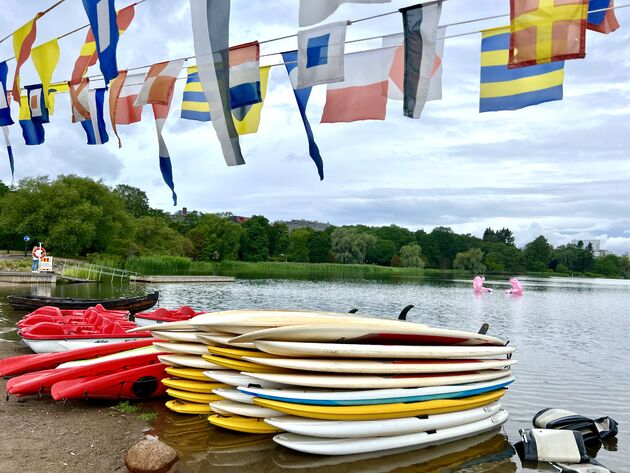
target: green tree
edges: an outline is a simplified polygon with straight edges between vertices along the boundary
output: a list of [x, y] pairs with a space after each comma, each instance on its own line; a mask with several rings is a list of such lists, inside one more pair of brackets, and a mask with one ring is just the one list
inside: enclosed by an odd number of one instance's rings
[[416, 243], [412, 243], [402, 247], [400, 250], [400, 256], [403, 267], [407, 267], [424, 268], [425, 263], [422, 257], [422, 250], [420, 246]]
[[523, 257], [527, 270], [534, 271], [544, 271], [548, 268], [552, 258], [553, 247], [548, 242], [544, 236], [540, 235], [534, 240], [526, 245], [523, 251]]
[[149, 214], [149, 201], [145, 192], [138, 188], [124, 184], [119, 184], [113, 189], [114, 193], [118, 195], [123, 200], [126, 211], [135, 217], [141, 217]]
[[492, 251], [494, 252], [487, 253], [483, 261], [486, 266], [488, 271], [493, 272], [505, 272], [505, 260], [503, 255], [496, 251]]
[[621, 269], [620, 258], [615, 255], [607, 255], [597, 259], [596, 262], [596, 272], [605, 276], [610, 277], [617, 277], [621, 275]]
[[289, 244], [287, 250], [288, 260], [296, 262], [310, 262], [309, 251], [309, 241], [312, 230], [308, 228], [300, 228], [292, 231], [289, 236]]
[[397, 253], [403, 246], [415, 241], [415, 236], [409, 229], [395, 225], [390, 225], [388, 226], [378, 227], [371, 233], [376, 237], [382, 240], [387, 240], [393, 242]]
[[483, 263], [484, 254], [480, 248], [474, 248], [467, 251], [458, 253], [454, 259], [453, 266], [455, 269], [472, 271], [472, 273], [482, 273], [486, 271], [486, 267]]
[[177, 231], [179, 234], [185, 235], [198, 225], [203, 214], [197, 211], [193, 211], [184, 213], [182, 212], [178, 212], [172, 215], [168, 219], [166, 216], [154, 215], [150, 211], [149, 215], [156, 217], [161, 217], [163, 220], [168, 221], [170, 227]]
[[102, 183], [68, 174], [51, 181], [46, 177], [31, 178], [20, 181], [15, 191], [4, 195], [0, 200], [0, 227], [13, 229], [19, 235], [29, 234], [34, 241], [42, 241], [50, 252], [59, 256], [73, 256], [96, 252], [104, 252], [112, 241], [120, 239], [128, 239], [133, 230], [131, 218], [124, 208], [123, 200]]
[[180, 234], [169, 226], [163, 219], [146, 216], [138, 219], [135, 224], [136, 229], [135, 234], [135, 241], [140, 251], [140, 255], [169, 255], [174, 256], [191, 255], [193, 252], [193, 246], [189, 239]]
[[270, 225], [268, 220], [263, 216], [255, 215], [241, 225], [244, 231], [241, 240], [241, 251], [242, 259], [246, 261], [267, 261], [269, 257], [269, 241]]
[[289, 242], [289, 234], [288, 227], [285, 223], [275, 222], [270, 226], [269, 233], [269, 250], [270, 256], [276, 257], [280, 257], [280, 255], [286, 255]]
[[337, 262], [348, 264], [360, 264], [365, 262], [367, 252], [369, 247], [376, 243], [376, 238], [372, 235], [359, 233], [357, 230], [351, 227], [342, 227], [334, 230], [331, 236], [332, 251]]
[[206, 214], [201, 217], [198, 225], [187, 234], [193, 245], [192, 254], [193, 259], [210, 261], [215, 260], [237, 260], [240, 244], [240, 240], [244, 230], [240, 225], [234, 223], [227, 218], [214, 214]]
[[309, 234], [308, 245], [310, 262], [315, 263], [323, 263], [330, 260], [331, 250], [331, 238], [330, 233], [323, 231], [313, 231]]
[[374, 263], [380, 265], [389, 265], [392, 259], [397, 253], [397, 249], [396, 245], [393, 241], [377, 237], [375, 242], [368, 250], [366, 256], [366, 261], [369, 263]]
[[515, 240], [514, 236], [511, 231], [507, 228], [501, 228], [503, 229], [497, 231], [496, 234], [497, 242], [506, 244], [507, 245], [514, 245]]

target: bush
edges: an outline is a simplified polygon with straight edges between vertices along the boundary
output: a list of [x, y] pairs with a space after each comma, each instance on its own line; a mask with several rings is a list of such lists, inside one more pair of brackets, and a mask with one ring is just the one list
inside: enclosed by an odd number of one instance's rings
[[132, 257], [128, 259], [125, 265], [126, 270], [135, 272], [146, 275], [165, 275], [184, 274], [189, 272], [191, 263], [190, 259], [184, 257], [168, 256], [143, 256], [139, 257]]

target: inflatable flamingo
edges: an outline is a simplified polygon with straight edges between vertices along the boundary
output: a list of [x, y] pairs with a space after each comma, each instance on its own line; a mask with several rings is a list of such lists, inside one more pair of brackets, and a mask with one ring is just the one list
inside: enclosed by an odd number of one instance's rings
[[511, 288], [506, 290], [506, 293], [511, 295], [518, 296], [524, 295], [523, 294], [523, 288], [521, 282], [516, 278], [510, 278], [510, 283], [512, 287]]
[[476, 276], [473, 280], [473, 292], [476, 294], [488, 293], [493, 292], [491, 288], [484, 287], [483, 285], [485, 281], [485, 277], [483, 276]]

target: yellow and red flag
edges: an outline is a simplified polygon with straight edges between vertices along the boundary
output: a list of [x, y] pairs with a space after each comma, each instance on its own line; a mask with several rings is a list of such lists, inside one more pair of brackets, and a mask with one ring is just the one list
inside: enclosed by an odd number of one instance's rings
[[17, 103], [21, 102], [20, 93], [19, 73], [21, 67], [30, 56], [32, 46], [36, 38], [36, 21], [43, 13], [38, 13], [34, 18], [15, 31], [13, 34], [13, 44], [16, 61], [17, 62], [12, 91], [12, 96]]
[[[80, 83], [88, 68], [96, 63], [98, 57], [95, 39], [91, 28], [89, 28], [84, 44], [81, 49], [80, 54], [75, 63], [71, 78], [70, 83], [75, 85]], [[124, 33], [129, 26], [133, 19], [135, 14], [135, 3], [122, 9], [117, 12], [117, 23], [120, 36]]]
[[589, 0], [510, 0], [510, 8], [511, 24], [509, 68], [523, 67], [563, 60], [581, 58], [585, 57], [585, 42], [588, 8]]

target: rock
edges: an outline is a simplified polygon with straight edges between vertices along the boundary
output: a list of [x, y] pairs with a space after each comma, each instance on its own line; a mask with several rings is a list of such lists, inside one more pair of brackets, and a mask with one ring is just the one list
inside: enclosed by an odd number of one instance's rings
[[131, 473], [174, 473], [178, 459], [178, 454], [173, 448], [158, 440], [142, 440], [130, 448], [125, 457], [125, 464]]

